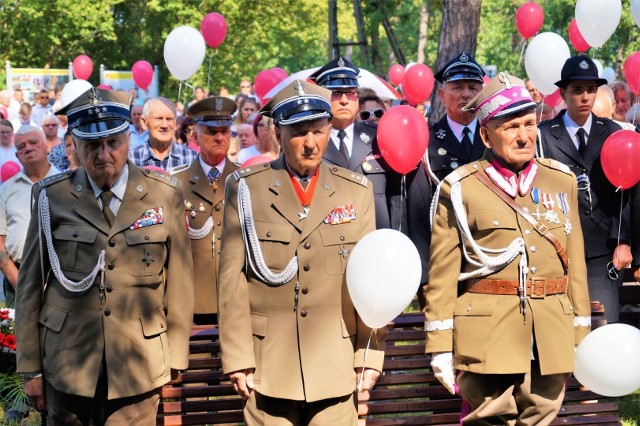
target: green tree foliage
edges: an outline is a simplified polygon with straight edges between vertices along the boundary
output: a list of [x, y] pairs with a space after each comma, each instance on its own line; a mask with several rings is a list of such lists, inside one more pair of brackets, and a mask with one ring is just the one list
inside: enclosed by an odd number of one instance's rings
[[[224, 43], [216, 49], [208, 48], [202, 68], [188, 81], [193, 85], [208, 85], [215, 92], [224, 84], [234, 94], [242, 76], [253, 77], [262, 69], [278, 66], [290, 72], [321, 65], [327, 61], [330, 50], [328, 44], [328, 4], [325, 0], [23, 0], [1, 0], [0, 5], [0, 36], [3, 40], [0, 57], [3, 63], [9, 59], [14, 67], [40, 67], [65, 68], [79, 53], [92, 57], [95, 68], [90, 81], [98, 85], [100, 63], [111, 69], [128, 70], [137, 60], [144, 59], [160, 68], [160, 92], [173, 98], [177, 96], [179, 82], [172, 78], [164, 64], [163, 49], [165, 38], [174, 27], [189, 25], [198, 29], [203, 16], [210, 12], [221, 12], [228, 24], [228, 32]], [[383, 18], [387, 16], [407, 61], [415, 61], [417, 56], [420, 16], [420, 9], [425, 3], [428, 14], [428, 25], [425, 63], [433, 68], [436, 60], [443, 2], [456, 0], [362, 0], [369, 59], [362, 64], [359, 46], [341, 46], [341, 53], [351, 56], [357, 64], [385, 76], [391, 65], [397, 62], [382, 24]], [[481, 63], [496, 65], [499, 70], [507, 70], [519, 76], [526, 77], [520, 57], [523, 41], [515, 26], [515, 11], [525, 0], [488, 0], [483, 3], [476, 57]], [[620, 25], [610, 40], [600, 49], [587, 52], [590, 56], [601, 60], [604, 66], [612, 66], [621, 76], [621, 67], [625, 58], [640, 48], [638, 29], [631, 17], [628, 2], [623, 0], [623, 15]], [[574, 15], [575, 0], [539, 0], [546, 14], [542, 30], [556, 32], [568, 41], [567, 28]], [[356, 42], [357, 36], [352, 0], [338, 0], [338, 36], [340, 42]], [[5, 77], [1, 71], [0, 84]], [[211, 58], [210, 77], [208, 70]]]

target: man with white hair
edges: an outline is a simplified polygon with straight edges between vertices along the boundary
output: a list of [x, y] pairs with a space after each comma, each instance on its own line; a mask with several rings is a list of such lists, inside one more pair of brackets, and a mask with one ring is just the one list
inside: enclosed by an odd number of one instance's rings
[[635, 126], [630, 123], [614, 120], [613, 120], [613, 116], [615, 109], [616, 102], [613, 90], [608, 85], [603, 85], [598, 88], [592, 110], [593, 114], [599, 117], [610, 119], [623, 128], [621, 129], [631, 130], [635, 130]]

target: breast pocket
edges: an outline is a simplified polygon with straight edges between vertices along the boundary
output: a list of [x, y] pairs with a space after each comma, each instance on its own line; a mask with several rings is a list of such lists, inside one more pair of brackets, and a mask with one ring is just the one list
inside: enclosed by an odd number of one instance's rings
[[255, 221], [255, 226], [257, 235], [264, 260], [267, 266], [274, 272], [280, 272], [285, 268], [294, 255], [291, 246], [291, 242], [293, 229], [290, 225], [268, 222]]
[[355, 222], [335, 225], [323, 225], [320, 229], [320, 233], [323, 245], [325, 269], [328, 274], [343, 274], [345, 270], [349, 255], [360, 237], [359, 227]]
[[480, 245], [486, 245], [490, 248], [494, 248], [503, 247], [509, 244], [513, 240], [514, 236], [513, 231], [518, 228], [518, 224], [514, 214], [510, 214], [500, 211], [483, 211], [475, 214], [474, 219], [476, 231], [473, 236]]
[[[89, 273], [95, 266], [97, 259], [98, 251], [92, 247], [96, 241], [98, 232], [97, 229], [79, 224], [61, 224], [52, 232], [54, 247], [63, 271], [69, 271], [85, 273]], [[90, 259], [93, 255], [94, 259]]]
[[164, 226], [160, 225], [155, 225], [132, 230], [127, 230], [124, 232], [129, 251], [127, 259], [129, 273], [135, 277], [156, 276], [160, 274], [164, 265], [166, 258], [166, 250], [167, 236]]

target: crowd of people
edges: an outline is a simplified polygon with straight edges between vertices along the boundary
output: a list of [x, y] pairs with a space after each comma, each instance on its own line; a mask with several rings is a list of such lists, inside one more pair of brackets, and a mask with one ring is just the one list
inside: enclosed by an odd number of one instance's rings
[[[46, 90], [38, 93], [35, 105], [19, 104], [17, 124], [0, 119], [0, 161], [18, 160], [23, 169], [0, 186], [0, 269], [3, 273], [6, 304], [17, 307], [18, 365], [31, 406], [45, 413], [50, 424], [154, 424], [161, 387], [187, 366], [189, 332], [193, 324], [219, 324], [223, 371], [244, 401], [245, 424], [356, 425], [356, 392], [372, 389], [383, 370], [385, 329], [372, 330], [360, 318], [346, 290], [345, 267], [358, 240], [374, 229], [391, 228], [407, 233], [420, 253], [421, 277], [417, 297], [425, 316], [425, 341], [435, 375], [450, 392], [458, 391], [471, 407], [462, 424], [549, 424], [558, 412], [573, 365], [574, 348], [590, 330], [590, 299], [603, 303], [607, 322], [618, 321], [621, 269], [631, 266], [640, 280], [640, 183], [623, 196], [605, 177], [598, 157], [605, 139], [620, 128], [636, 128], [638, 108], [625, 83], [605, 84], [592, 60], [580, 54], [567, 60], [558, 83], [562, 105], [550, 108], [532, 83], [502, 72], [486, 83], [484, 70], [467, 52], [460, 52], [434, 75], [446, 115], [430, 123], [428, 151], [415, 169], [404, 175], [390, 168], [376, 141], [378, 121], [401, 100], [381, 99], [375, 91], [358, 85], [359, 68], [345, 57], [334, 58], [309, 77], [313, 82], [294, 80], [261, 106], [245, 77], [235, 98], [194, 88], [194, 99], [183, 107], [164, 97], [152, 97], [139, 106], [128, 92], [91, 88], [66, 105], [55, 104]], [[24, 415], [25, 407], [16, 407], [7, 414], [14, 420]], [[430, 104], [415, 106], [429, 120]], [[0, 92], [3, 105], [9, 92]]]

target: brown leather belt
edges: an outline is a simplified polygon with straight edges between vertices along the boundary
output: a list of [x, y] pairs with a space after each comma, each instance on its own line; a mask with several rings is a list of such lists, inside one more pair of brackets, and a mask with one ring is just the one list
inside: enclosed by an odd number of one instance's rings
[[[466, 292], [483, 294], [506, 295], [519, 295], [519, 284], [517, 280], [479, 279], [472, 279], [464, 282], [463, 286]], [[527, 279], [527, 295], [533, 298], [543, 298], [547, 295], [562, 294], [566, 292], [568, 278], [565, 276], [560, 278], [551, 278], [535, 277]]]

